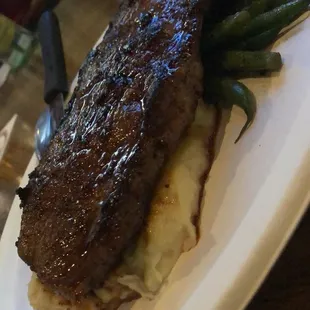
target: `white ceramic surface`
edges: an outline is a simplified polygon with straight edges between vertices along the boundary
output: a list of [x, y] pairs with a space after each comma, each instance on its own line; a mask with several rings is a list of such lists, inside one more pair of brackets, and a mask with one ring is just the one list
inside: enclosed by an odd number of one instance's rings
[[[165, 288], [155, 301], [149, 302], [142, 299], [130, 307], [136, 310], [166, 309], [181, 310], [236, 310], [243, 309], [267, 273], [302, 216], [310, 199], [309, 185], [310, 179], [310, 20], [308, 19], [283, 38], [275, 48], [282, 53], [285, 65], [280, 75], [269, 78], [263, 78], [246, 81], [257, 96], [259, 104], [256, 122], [237, 145], [233, 143], [244, 121], [244, 117], [238, 109], [234, 109], [228, 126], [220, 153], [213, 167], [205, 189], [206, 193], [202, 218], [202, 233], [200, 242], [195, 249], [183, 255], [174, 269]], [[27, 283], [30, 277], [30, 272], [17, 256], [14, 244], [18, 236], [20, 219], [19, 200], [15, 199], [0, 245], [0, 310], [30, 310], [27, 299]], [[27, 168], [27, 174], [34, 168], [36, 161], [34, 157]], [[22, 182], [26, 183], [27, 177]]]

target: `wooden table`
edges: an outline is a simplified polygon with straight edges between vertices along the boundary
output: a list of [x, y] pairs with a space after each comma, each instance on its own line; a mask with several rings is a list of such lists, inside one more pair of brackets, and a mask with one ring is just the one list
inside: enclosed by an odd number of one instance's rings
[[259, 291], [247, 308], [247, 310], [310, 310], [310, 248], [309, 244], [310, 236], [310, 209], [309, 209], [294, 234], [280, 258], [275, 265]]
[[[271, 272], [264, 284], [246, 310], [310, 310], [310, 248], [309, 244], [310, 232], [310, 210], [303, 220], [287, 248]], [[73, 79], [79, 67], [87, 53], [108, 23], [110, 16], [117, 10], [117, 1], [93, 0], [66, 0], [61, 3], [57, 9], [64, 41], [64, 47], [69, 80]], [[40, 54], [36, 53], [28, 66], [19, 73], [16, 77], [11, 79], [0, 91], [0, 129], [16, 112], [33, 130], [39, 114], [44, 107], [42, 98], [43, 94], [43, 69]], [[9, 193], [13, 199], [14, 192]]]

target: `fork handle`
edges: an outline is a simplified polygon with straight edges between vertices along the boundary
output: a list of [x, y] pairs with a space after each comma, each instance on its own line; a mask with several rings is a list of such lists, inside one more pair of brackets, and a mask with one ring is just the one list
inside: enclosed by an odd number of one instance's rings
[[65, 62], [62, 41], [58, 19], [56, 15], [51, 11], [45, 11], [41, 16], [38, 24], [39, 42], [40, 40], [43, 61], [45, 78], [44, 91], [44, 99], [47, 104], [49, 104], [54, 100], [57, 95], [61, 93], [65, 98], [68, 93], [68, 85]]

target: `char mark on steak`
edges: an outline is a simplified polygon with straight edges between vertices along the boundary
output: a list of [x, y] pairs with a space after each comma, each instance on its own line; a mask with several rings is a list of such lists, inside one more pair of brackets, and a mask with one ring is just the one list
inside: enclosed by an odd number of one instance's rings
[[79, 74], [78, 84], [70, 101], [69, 108], [63, 121], [37, 168], [31, 175], [27, 188], [20, 191], [23, 211], [20, 235], [17, 243], [19, 255], [37, 275], [41, 282], [60, 294], [71, 299], [77, 298], [102, 285], [108, 273], [119, 260], [121, 254], [141, 230], [147, 215], [154, 190], [165, 164], [175, 150], [194, 117], [195, 109], [202, 92], [202, 70], [199, 57], [199, 41], [205, 0], [141, 0], [127, 2], [123, 4], [117, 17], [109, 29], [100, 45], [90, 53]]

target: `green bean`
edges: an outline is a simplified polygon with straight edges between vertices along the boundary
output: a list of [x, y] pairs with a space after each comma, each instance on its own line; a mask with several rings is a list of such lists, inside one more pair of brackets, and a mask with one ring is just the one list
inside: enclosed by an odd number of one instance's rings
[[292, 1], [293, 0], [269, 0], [268, 3], [267, 9], [270, 10], [280, 6], [284, 4], [286, 4]]
[[[235, 8], [235, 12], [243, 10], [246, 10], [251, 12], [253, 9], [258, 8], [261, 13], [271, 10], [284, 4], [286, 4], [292, 1], [293, 0], [263, 0], [262, 3], [256, 3], [261, 1], [259, 0], [240, 0], [242, 1], [237, 1], [237, 2], [234, 7]], [[254, 11], [251, 13], [255, 13], [255, 9]]]
[[248, 7], [252, 5], [256, 0], [239, 0], [239, 1], [237, 0], [235, 7], [236, 10], [238, 11], [243, 10], [243, 9]]
[[277, 40], [279, 34], [282, 29], [281, 25], [280, 27], [274, 28], [273, 28], [262, 33], [246, 39], [235, 46], [235, 48], [240, 49], [238, 50], [256, 51], [264, 49], [271, 45], [271, 44]]
[[282, 5], [272, 10], [262, 14], [254, 18], [249, 24], [246, 28], [245, 33], [248, 36], [253, 36], [261, 33], [269, 29], [277, 27], [281, 25], [283, 27], [288, 24], [292, 22], [295, 18], [299, 17], [302, 13], [306, 12], [308, 8], [308, 0], [295, 0], [288, 3]]
[[234, 143], [236, 143], [240, 140], [246, 131], [252, 124], [254, 120], [256, 113], [257, 105], [255, 96], [252, 91], [251, 91], [243, 84], [237, 81], [233, 81], [231, 85], [232, 89], [231, 93], [232, 97], [235, 97], [234, 102], [233, 104], [238, 106], [243, 110], [246, 115], [247, 119], [238, 136]]
[[[202, 51], [208, 53], [210, 50], [214, 52], [214, 48], [220, 48], [221, 50], [230, 49], [235, 46], [241, 49], [246, 45], [251, 47], [245, 47], [246, 50], [255, 50], [256, 44], [260, 50], [262, 46], [267, 46], [275, 40], [277, 36], [273, 39], [273, 34], [277, 32], [276, 28], [281, 30], [295, 20], [308, 9], [308, 4], [309, 0], [295, 0], [288, 2], [285, 0], [253, 0], [249, 6], [242, 11], [230, 16], [215, 26], [212, 31], [206, 31], [207, 34], [202, 42]], [[275, 3], [285, 3], [272, 10], [254, 17], [269, 6]], [[241, 40], [245, 41], [250, 40], [247, 44], [241, 42]]]
[[269, 0], [254, 0], [249, 6], [244, 9], [249, 12], [250, 16], [253, 18], [265, 12], [268, 6], [267, 5]]
[[262, 51], [227, 51], [222, 54], [219, 59], [219, 66], [226, 71], [237, 71], [242, 72], [249, 71], [253, 72], [258, 71], [279, 71], [282, 66], [282, 59], [280, 54], [276, 52]]
[[243, 84], [235, 80], [227, 78], [221, 79], [214, 79], [208, 82], [207, 87], [209, 87], [210, 91], [215, 93], [215, 97], [212, 98], [217, 98], [217, 102], [219, 106], [225, 109], [230, 108], [235, 105], [239, 107], [243, 110], [247, 117], [247, 119], [238, 136], [235, 143], [237, 143], [254, 121], [255, 116], [257, 107], [256, 104], [256, 99], [253, 93]]
[[207, 46], [211, 47], [223, 42], [228, 39], [232, 37], [238, 37], [242, 35], [250, 21], [250, 14], [246, 11], [242, 11], [228, 17], [221, 22], [216, 25], [213, 29], [207, 36], [205, 39]]

